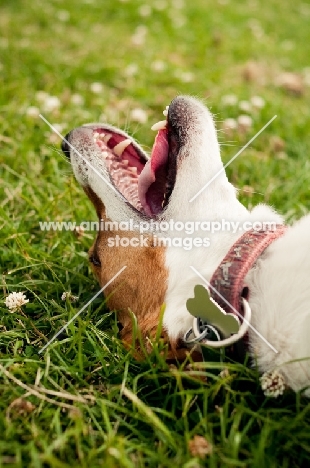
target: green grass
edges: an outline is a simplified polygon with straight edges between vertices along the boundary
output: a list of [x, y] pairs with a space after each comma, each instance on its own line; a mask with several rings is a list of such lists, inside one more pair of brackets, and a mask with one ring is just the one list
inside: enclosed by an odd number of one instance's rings
[[[80, 124], [105, 118], [111, 123], [126, 129], [150, 149], [154, 136], [149, 127], [160, 119], [164, 108], [176, 94], [185, 93], [203, 98], [215, 114], [219, 129], [222, 121], [242, 113], [238, 107], [223, 105], [222, 95], [233, 94], [243, 101], [259, 94], [265, 101], [265, 108], [252, 114], [253, 126], [246, 135], [219, 133], [224, 161], [228, 161], [273, 115], [279, 116], [270, 126], [228, 169], [229, 178], [240, 190], [240, 200], [250, 207], [262, 201], [271, 204], [291, 222], [308, 211], [310, 199], [309, 87], [305, 86], [301, 95], [291, 94], [277, 84], [277, 77], [286, 70], [309, 77], [310, 35], [310, 5], [304, 1], [284, 2], [279, 0], [219, 1], [115, 1], [3, 1], [0, 8], [0, 97], [1, 193], [0, 208], [2, 285], [0, 333], [0, 466], [29, 467], [187, 467], [301, 467], [310, 465], [310, 404], [299, 395], [289, 393], [275, 400], [264, 397], [256, 370], [235, 364], [227, 364], [229, 376], [220, 377], [221, 365], [207, 363], [205, 370], [188, 370], [186, 363], [178, 368], [170, 368], [161, 356], [161, 343], [155, 344], [152, 354], [139, 364], [126, 352], [118, 338], [115, 313], [108, 313], [102, 299], [97, 299], [42, 356], [38, 351], [99, 289], [90, 269], [86, 253], [92, 242], [90, 232], [78, 239], [70, 232], [41, 232], [38, 225], [41, 220], [95, 220], [94, 210], [75, 181], [68, 163], [58, 150], [60, 142], [41, 119], [29, 115], [29, 106], [37, 106], [50, 122], [60, 125], [63, 134]], [[10, 314], [2, 302], [11, 291], [24, 291], [30, 301], [21, 312]], [[203, 459], [190, 453], [189, 442], [197, 435], [204, 436], [214, 450]], [[59, 97], [60, 107], [52, 111], [46, 110], [36, 94], [40, 91]], [[244, 78], [244, 69], [249, 60], [258, 64], [259, 75], [247, 82]], [[140, 124], [132, 119], [131, 110], [141, 108], [148, 114], [148, 121]], [[80, 298], [75, 305], [61, 300], [63, 291], [71, 291]], [[276, 152], [272, 143], [275, 136], [285, 141], [282, 152]], [[91, 84], [97, 82], [103, 85], [102, 93], [92, 93]], [[82, 96], [84, 103], [74, 104], [71, 99], [74, 94]], [[158, 60], [164, 63], [164, 71], [153, 70]], [[131, 36], [139, 34], [143, 44], [134, 44]], [[143, 17], [147, 5], [152, 6], [151, 15]], [[243, 186], [250, 186], [254, 194], [250, 196]]]

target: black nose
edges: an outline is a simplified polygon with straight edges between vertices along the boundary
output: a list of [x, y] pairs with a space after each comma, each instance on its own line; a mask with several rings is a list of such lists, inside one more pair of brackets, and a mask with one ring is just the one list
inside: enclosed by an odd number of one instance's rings
[[61, 144], [61, 148], [66, 157], [70, 159], [70, 147], [68, 143], [69, 138], [70, 134], [70, 131], [65, 137], [63, 140]]

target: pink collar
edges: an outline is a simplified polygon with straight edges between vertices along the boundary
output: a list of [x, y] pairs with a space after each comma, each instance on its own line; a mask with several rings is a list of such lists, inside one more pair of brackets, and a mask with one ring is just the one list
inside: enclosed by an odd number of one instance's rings
[[250, 292], [248, 287], [244, 282], [245, 277], [259, 257], [270, 244], [285, 233], [287, 227], [282, 225], [277, 225], [275, 230], [261, 230], [259, 231], [251, 230], [244, 233], [231, 248], [214, 273], [211, 280], [210, 296], [228, 313], [235, 313], [220, 296], [225, 298], [227, 302], [241, 314], [243, 315], [242, 298], [248, 299]]

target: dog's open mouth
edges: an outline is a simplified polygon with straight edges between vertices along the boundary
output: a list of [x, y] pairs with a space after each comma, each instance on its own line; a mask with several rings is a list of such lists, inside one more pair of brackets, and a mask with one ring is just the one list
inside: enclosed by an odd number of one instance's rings
[[175, 183], [176, 173], [176, 151], [177, 146], [173, 137], [169, 129], [169, 117], [167, 122], [160, 122], [158, 126], [152, 127], [158, 130], [152, 150], [150, 159], [133, 140], [118, 132], [114, 131], [112, 127], [93, 127], [93, 139], [95, 144], [99, 147], [112, 183], [131, 205], [142, 214], [151, 217], [155, 217], [163, 211], [168, 202]]

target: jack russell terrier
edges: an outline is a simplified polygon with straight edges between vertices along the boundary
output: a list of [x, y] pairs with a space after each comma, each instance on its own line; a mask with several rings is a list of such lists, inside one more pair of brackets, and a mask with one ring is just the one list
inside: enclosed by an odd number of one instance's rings
[[[158, 131], [150, 158], [131, 136], [121, 130], [105, 124], [87, 124], [73, 130], [67, 135], [62, 144], [63, 152], [70, 158], [75, 176], [94, 205], [102, 227], [88, 255], [96, 275], [102, 288], [122, 267], [128, 266], [105, 291], [109, 307], [117, 311], [122, 328], [121, 337], [128, 346], [133, 344], [133, 325], [131, 311], [135, 314], [141, 335], [147, 347], [155, 336], [162, 318], [162, 334], [169, 347], [168, 358], [183, 359], [195, 342], [193, 354], [199, 355], [202, 349], [227, 347], [228, 353], [241, 355], [244, 347], [262, 373], [280, 371], [286, 386], [310, 396], [310, 239], [310, 216], [304, 217], [292, 227], [284, 227], [282, 217], [266, 205], [259, 205], [250, 212], [237, 200], [236, 190], [227, 179], [221, 159], [219, 145], [212, 115], [200, 101], [188, 96], [177, 96], [164, 112], [166, 119], [152, 127]], [[261, 228], [267, 224], [275, 226], [269, 230]], [[223, 325], [223, 319], [231, 318]]]

